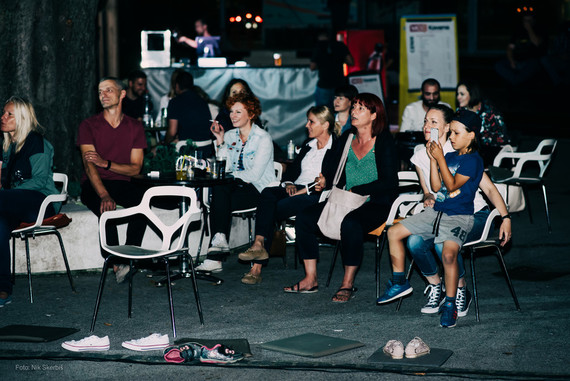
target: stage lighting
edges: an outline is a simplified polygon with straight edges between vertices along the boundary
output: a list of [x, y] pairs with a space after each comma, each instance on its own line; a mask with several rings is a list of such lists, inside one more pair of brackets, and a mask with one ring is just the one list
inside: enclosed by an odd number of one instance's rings
[[250, 13], [248, 13], [244, 16], [248, 19], [251, 19], [252, 18], [252, 14]]
[[262, 23], [263, 21], [261, 17], [262, 16], [257, 16], [256, 15], [255, 20], [257, 23]]
[[235, 17], [236, 22], [241, 22], [242, 21], [242, 17], [240, 16], [236, 16], [236, 19]]

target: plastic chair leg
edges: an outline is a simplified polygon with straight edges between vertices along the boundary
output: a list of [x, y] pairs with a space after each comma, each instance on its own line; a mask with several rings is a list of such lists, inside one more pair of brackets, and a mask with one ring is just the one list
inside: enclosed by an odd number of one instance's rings
[[33, 303], [33, 294], [32, 279], [31, 266], [31, 262], [29, 252], [29, 242], [27, 234], [25, 237], [26, 261], [27, 261], [27, 267], [28, 277], [29, 287], [30, 303]]
[[473, 290], [473, 298], [475, 303], [476, 317], [476, 321], [480, 323], [480, 315], [479, 310], [478, 295], [476, 278], [475, 261], [475, 251], [472, 249], [470, 249], [471, 263], [472, 284]]
[[497, 254], [500, 264], [504, 274], [516, 307], [517, 311], [521, 310], [512, 282], [507, 269], [501, 249], [497, 246], [496, 245]]
[[198, 287], [195, 270], [194, 264], [191, 262], [190, 264], [190, 268], [192, 276], [192, 284], [194, 292], [195, 299], [198, 313], [201, 325], [203, 326], [204, 324], [203, 312], [202, 310], [201, 301], [199, 295]]
[[128, 287], [128, 318], [130, 319], [132, 315], [132, 283], [133, 277], [132, 275], [134, 274], [133, 269], [133, 262], [131, 259], [130, 264], [129, 272], [131, 273], [127, 275], [129, 284]]
[[13, 236], [12, 239], [12, 267], [11, 282], [14, 286], [15, 284], [15, 251], [16, 253], [15, 247], [15, 243], [16, 237]]
[[54, 233], [57, 237], [59, 242], [67, 273], [68, 278], [73, 292], [75, 293], [76, 291], [72, 277], [71, 272], [66, 254], [62, 238], [60, 233], [56, 230], [55, 229]]
[[552, 232], [551, 227], [551, 223], [548, 205], [547, 197], [546, 188], [544, 184], [541, 184], [542, 187], [544, 200], [546, 215], [548, 227], [548, 232], [550, 233]]
[[108, 268], [108, 263], [109, 257], [107, 257], [104, 262], [97, 295], [96, 300], [91, 326], [89, 331], [91, 334], [94, 330], [96, 320], [98, 313], [99, 308], [103, 290], [103, 288], [105, 281]]
[[528, 214], [529, 214], [529, 218], [531, 225], [533, 222], [531, 206], [530, 198], [528, 196], [528, 190], [526, 186], [525, 185], [521, 185], [522, 191], [523, 189], [523, 194], [525, 198], [527, 206]]
[[167, 279], [167, 290], [169, 302], [170, 312], [171, 321], [173, 332], [173, 337], [176, 338], [176, 333], [175, 318], [173, 304], [172, 292], [171, 285], [170, 268], [168, 259], [165, 256], [163, 259], [165, 263], [165, 267]]
[[[377, 244], [376, 257], [377, 257], [376, 264], [377, 268], [376, 269], [376, 299], [380, 298], [380, 264], [381, 256], [385, 246], [387, 238], [386, 230], [385, 229], [382, 233], [382, 240], [379, 249]], [[378, 236], [377, 243], [380, 238]]]
[[326, 287], [328, 287], [330, 283], [334, 269], [337, 257], [340, 247], [340, 241], [336, 244], [333, 256], [329, 270], [327, 281], [326, 283]]

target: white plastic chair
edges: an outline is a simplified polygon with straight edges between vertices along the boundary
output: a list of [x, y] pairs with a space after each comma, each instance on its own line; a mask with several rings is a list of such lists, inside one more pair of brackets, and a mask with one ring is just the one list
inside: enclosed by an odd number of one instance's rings
[[[212, 139], [208, 139], [210, 140], [197, 141], [193, 141], [194, 145], [198, 148], [203, 148], [209, 146], [207, 145], [212, 145], [213, 141]], [[187, 142], [186, 140], [181, 140], [176, 143], [176, 151], [179, 152], [182, 147], [186, 146]]]
[[76, 292], [61, 235], [58, 230], [68, 225], [72, 221], [64, 214], [57, 214], [46, 221], [45, 214], [49, 205], [54, 203], [65, 202], [67, 199], [67, 194], [68, 178], [66, 174], [60, 173], [53, 173], [53, 182], [61, 184], [61, 190], [59, 194], [50, 195], [45, 198], [40, 207], [36, 221], [33, 223], [23, 223], [11, 232], [12, 240], [12, 283], [15, 283], [15, 255], [16, 251], [15, 242], [16, 238], [19, 238], [25, 242], [27, 266], [29, 289], [30, 303], [33, 303], [33, 293], [31, 273], [31, 264], [29, 248], [29, 237], [35, 238], [36, 236], [54, 234], [57, 236], [61, 250], [68, 278], [73, 292]]
[[[170, 309], [171, 321], [174, 337], [176, 337], [176, 330], [171, 287], [169, 257], [183, 255], [187, 252], [186, 240], [190, 223], [201, 219], [201, 211], [198, 206], [196, 192], [191, 188], [176, 186], [161, 186], [151, 188], [145, 192], [140, 204], [134, 207], [106, 212], [101, 215], [99, 223], [99, 229], [101, 248], [110, 254], [105, 260], [101, 277], [90, 331], [93, 332], [97, 316], [108, 267], [111, 259], [115, 257], [125, 258], [131, 260], [131, 272], [135, 260], [156, 258], [164, 261], [166, 269], [168, 294]], [[162, 240], [161, 247], [157, 249], [146, 248], [140, 246], [124, 245], [108, 246], [105, 227], [108, 221], [125, 218], [139, 214], [145, 216], [150, 224], [160, 232], [159, 236]], [[177, 221], [170, 225], [166, 225], [152, 210], [150, 206], [153, 197], [180, 197], [189, 199], [189, 207]], [[196, 277], [193, 261], [190, 260], [191, 275], [198, 312], [201, 324], [203, 325], [203, 315], [197, 286]], [[128, 318], [131, 318], [132, 294], [132, 277], [129, 275]]]
[[[546, 188], [543, 181], [544, 175], [550, 163], [558, 141], [554, 139], [543, 139], [534, 151], [530, 152], [508, 152], [508, 150], [503, 150], [494, 158], [493, 167], [489, 168], [491, 178], [495, 183], [521, 186], [528, 204], [529, 216], [532, 224], [532, 216], [526, 188], [530, 185], [541, 185], [543, 194], [549, 234], [551, 231], [551, 224], [548, 205]], [[525, 164], [535, 162], [539, 164], [539, 175], [531, 176], [522, 173]], [[511, 159], [516, 162], [514, 169], [510, 170], [499, 168], [503, 159]], [[506, 201], [508, 206], [508, 191]]]

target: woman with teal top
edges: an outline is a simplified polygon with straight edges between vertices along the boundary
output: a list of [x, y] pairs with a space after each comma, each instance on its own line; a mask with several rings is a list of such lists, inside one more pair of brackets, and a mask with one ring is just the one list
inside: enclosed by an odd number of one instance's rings
[[[36, 118], [34, 109], [30, 102], [18, 97], [11, 97], [5, 104], [1, 120], [1, 130], [4, 138], [3, 147], [0, 194], [0, 308], [11, 302], [12, 285], [10, 277], [10, 249], [9, 244], [12, 230], [16, 228], [21, 222], [35, 222], [41, 205], [47, 195], [59, 193], [54, 185], [52, 169], [53, 161], [53, 146], [40, 135], [41, 128]], [[50, 217], [57, 212], [50, 203], [46, 211], [46, 217]]]
[[[361, 93], [353, 99], [351, 111], [352, 130], [346, 132], [341, 136], [336, 155], [338, 162], [348, 138], [352, 139], [344, 170], [337, 186], [362, 195], [369, 195], [368, 202], [346, 215], [341, 224], [341, 252], [344, 268], [343, 282], [331, 300], [334, 302], [346, 302], [353, 296], [356, 289], [354, 285], [355, 276], [363, 258], [363, 245], [365, 235], [379, 226], [386, 220], [392, 203], [397, 196], [398, 186], [398, 163], [395, 146], [387, 125], [384, 105], [378, 97], [369, 93]], [[297, 216], [295, 230], [299, 254], [304, 263], [305, 277], [294, 285], [283, 289], [286, 293], [312, 293], [318, 291], [317, 264], [319, 255], [318, 236], [320, 234], [317, 222], [325, 204], [323, 202], [306, 209]], [[321, 174], [316, 189], [319, 191], [332, 181]]]

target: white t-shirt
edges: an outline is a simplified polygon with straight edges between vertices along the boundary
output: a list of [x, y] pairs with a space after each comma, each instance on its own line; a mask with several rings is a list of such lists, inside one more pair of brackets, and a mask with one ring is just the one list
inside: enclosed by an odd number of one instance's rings
[[299, 176], [295, 181], [295, 185], [307, 185], [313, 183], [315, 179], [321, 171], [323, 159], [326, 153], [332, 146], [333, 139], [331, 135], [326, 145], [320, 149], [317, 148], [317, 139], [313, 139], [306, 144], [311, 148], [306, 154], [301, 163], [301, 172]]
[[[430, 182], [430, 160], [427, 154], [425, 146], [424, 147], [415, 152], [410, 160], [415, 166], [420, 168], [424, 177], [425, 182], [429, 192], [435, 196], [436, 193], [432, 190]], [[487, 204], [482, 195], [479, 188], [475, 195], [474, 202], [474, 212], [477, 212], [487, 206]], [[443, 151], [444, 155], [450, 152], [454, 151], [450, 141], [448, 139], [443, 147]]]
[[[426, 112], [423, 107], [423, 102], [421, 100], [408, 104], [405, 109], [402, 116], [402, 120], [399, 132], [410, 131], [422, 131], [424, 123]], [[441, 104], [450, 107], [447, 103], [439, 102]]]

